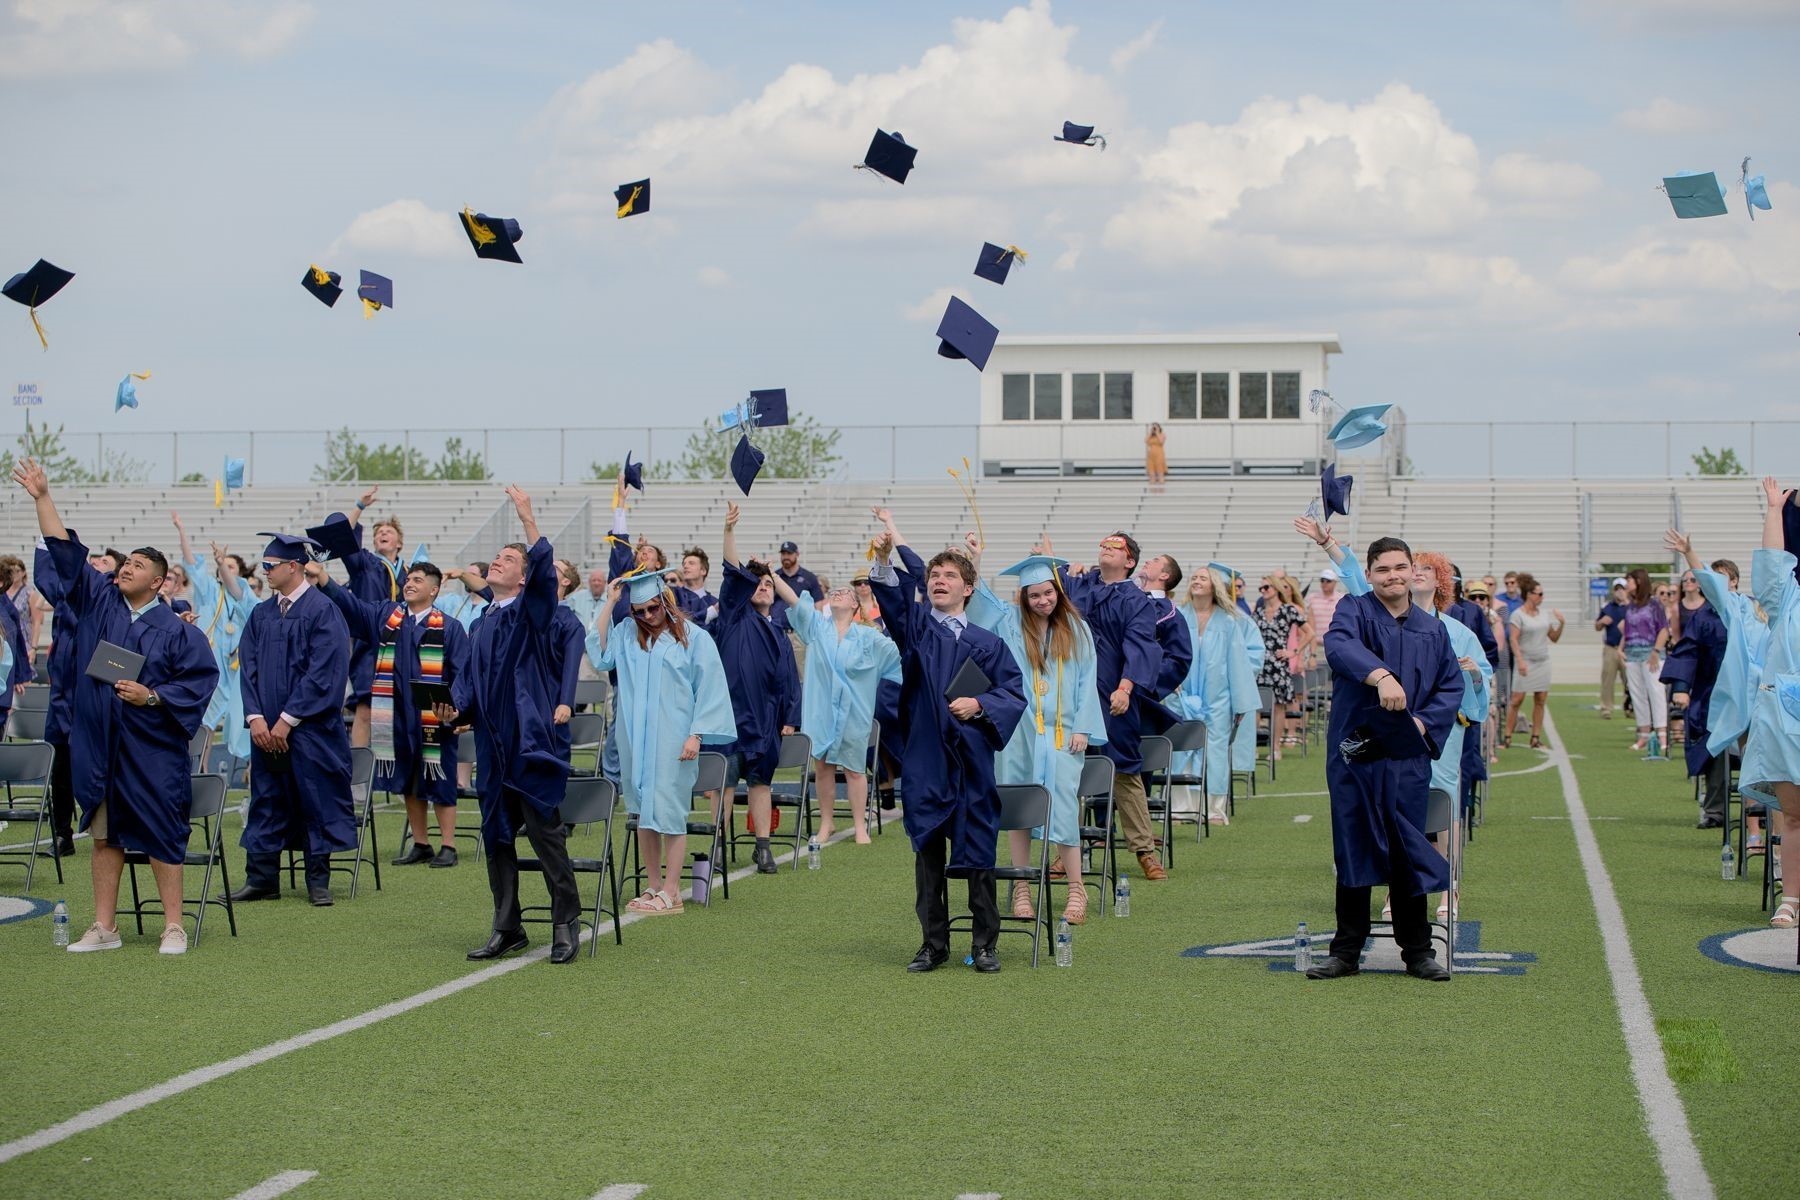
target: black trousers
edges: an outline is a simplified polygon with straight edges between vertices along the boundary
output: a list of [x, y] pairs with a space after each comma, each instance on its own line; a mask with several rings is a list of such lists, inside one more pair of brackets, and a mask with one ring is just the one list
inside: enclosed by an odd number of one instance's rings
[[53, 834], [59, 838], [68, 838], [73, 836], [75, 805], [75, 799], [73, 793], [70, 748], [66, 740], [61, 743], [53, 744], [54, 755], [51, 779], [52, 816]]
[[[246, 854], [245, 885], [253, 889], [279, 892], [281, 875], [280, 864], [281, 852], [266, 854]], [[305, 854], [304, 859], [306, 884], [309, 890], [316, 887], [328, 888], [330, 883], [330, 857]]]
[[[949, 948], [948, 884], [946, 873], [948, 838], [935, 834], [915, 856], [916, 911], [922, 930], [924, 944], [937, 952], [947, 953]], [[969, 906], [972, 917], [972, 947], [990, 949], [995, 946], [1000, 926], [993, 871], [985, 870], [971, 873], [967, 881]]]
[[[1408, 895], [1413, 885], [1410, 861], [1398, 837], [1390, 837], [1390, 897], [1393, 937], [1400, 949], [1403, 961], [1409, 964], [1434, 957], [1427, 914], [1427, 897], [1423, 894]], [[1337, 929], [1330, 943], [1330, 955], [1351, 963], [1358, 963], [1371, 931], [1372, 887], [1350, 887], [1340, 884], [1336, 888]]]
[[1704, 781], [1701, 807], [1703, 817], [1708, 820], [1722, 822], [1726, 819], [1728, 801], [1730, 768], [1728, 752], [1711, 758], [1703, 777]]
[[[518, 793], [508, 789], [501, 800], [508, 805], [514, 830], [522, 826], [539, 861], [550, 896], [552, 919], [555, 924], [576, 924], [582, 907], [566, 844], [565, 828], [558, 811], [546, 818]], [[521, 928], [521, 914], [518, 893], [518, 857], [515, 842], [501, 842], [490, 849], [486, 861], [495, 912], [493, 924], [494, 932], [510, 932]]]

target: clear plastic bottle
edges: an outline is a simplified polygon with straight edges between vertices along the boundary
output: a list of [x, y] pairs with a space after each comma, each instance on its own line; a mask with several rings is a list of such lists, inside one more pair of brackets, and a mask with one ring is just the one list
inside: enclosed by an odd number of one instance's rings
[[1115, 886], [1114, 906], [1113, 915], [1120, 918], [1129, 917], [1130, 913], [1130, 886], [1129, 879], [1121, 874], [1117, 879]]
[[1737, 864], [1734, 847], [1728, 839], [1723, 845], [1721, 856], [1721, 880], [1730, 881], [1735, 880], [1738, 876]]
[[1054, 962], [1057, 967], [1068, 967], [1072, 965], [1072, 935], [1069, 921], [1065, 918], [1059, 922], [1056, 933]]
[[1310, 935], [1306, 921], [1301, 921], [1298, 925], [1294, 941], [1295, 951], [1294, 970], [1303, 973], [1311, 969], [1312, 963], [1312, 947]]
[[807, 851], [809, 870], [818, 870], [821, 866], [821, 851], [819, 842], [816, 836], [809, 839]]
[[53, 910], [53, 945], [59, 947], [67, 947], [70, 943], [69, 920], [69, 913], [65, 902], [59, 898]]

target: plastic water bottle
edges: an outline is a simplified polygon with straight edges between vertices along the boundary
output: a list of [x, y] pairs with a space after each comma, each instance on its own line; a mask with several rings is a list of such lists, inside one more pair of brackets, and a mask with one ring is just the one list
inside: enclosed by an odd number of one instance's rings
[[1295, 951], [1294, 970], [1304, 973], [1312, 967], [1312, 948], [1310, 935], [1306, 921], [1301, 921], [1298, 925], [1294, 941]]
[[1128, 877], [1120, 875], [1117, 880], [1115, 886], [1115, 901], [1113, 915], [1122, 918], [1130, 916], [1130, 886]]
[[1059, 923], [1056, 933], [1054, 962], [1057, 967], [1068, 967], [1072, 965], [1072, 935], [1069, 921], [1065, 917]]
[[1738, 877], [1736, 858], [1734, 848], [1730, 841], [1726, 841], [1723, 845], [1721, 856], [1721, 877], [1725, 882], [1734, 880]]
[[69, 923], [69, 914], [65, 902], [59, 899], [53, 910], [53, 945], [59, 947], [65, 947], [70, 944]]
[[816, 836], [809, 839], [807, 851], [808, 857], [808, 866], [810, 870], [818, 870], [821, 866], [821, 854], [820, 845]]

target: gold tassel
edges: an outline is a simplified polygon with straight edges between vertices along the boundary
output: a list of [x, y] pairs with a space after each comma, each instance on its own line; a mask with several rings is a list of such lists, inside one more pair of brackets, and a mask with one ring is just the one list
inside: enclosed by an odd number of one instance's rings
[[616, 215], [618, 219], [623, 219], [630, 215], [639, 196], [643, 190], [641, 185], [634, 186], [630, 195], [624, 203], [618, 207]]
[[463, 218], [471, 234], [478, 246], [486, 246], [496, 241], [497, 237], [492, 230], [477, 220], [472, 209], [465, 205]]
[[29, 310], [32, 322], [40, 339], [41, 347], [47, 351], [47, 339], [45, 333], [36, 313], [35, 306]]
[[1020, 263], [1024, 263], [1028, 257], [1027, 253], [1023, 250], [1015, 245], [1008, 244], [1005, 248], [1006, 252], [1016, 258]]
[[382, 306], [379, 301], [366, 297], [362, 298], [365, 313], [365, 320], [372, 319], [376, 311], [380, 310]]
[[329, 272], [314, 264], [310, 268], [312, 273], [314, 282], [316, 286], [324, 287], [331, 285], [331, 277]]
[[142, 373], [134, 372], [129, 373], [131, 377], [141, 380], [148, 380], [151, 376], [151, 372], [147, 371]]
[[969, 505], [977, 527], [977, 536], [984, 551], [986, 547], [985, 534], [976, 499], [974, 487], [969, 477], [971, 470], [968, 458], [965, 455], [962, 459], [963, 469], [960, 474], [955, 467], [948, 468], [948, 472], [958, 485]]
[[215, 508], [222, 508], [224, 494], [222, 480], [215, 479]]

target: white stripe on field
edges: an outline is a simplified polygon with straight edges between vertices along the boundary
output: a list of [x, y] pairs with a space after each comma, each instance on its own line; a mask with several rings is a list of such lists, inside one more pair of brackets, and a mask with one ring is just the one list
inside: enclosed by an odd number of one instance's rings
[[594, 1195], [593, 1200], [633, 1200], [648, 1190], [648, 1185], [632, 1183], [610, 1184]]
[[1002, 1200], [1002, 1194], [995, 1192], [984, 1192], [982, 1193], [961, 1193], [955, 1200]]
[[[331, 1024], [318, 1027], [222, 1061], [191, 1070], [163, 1082], [93, 1107], [48, 1127], [0, 1145], [0, 1164], [100, 1127], [133, 1112], [268, 1061], [374, 1025], [523, 968], [548, 957], [549, 944], [493, 964], [421, 992]], [[729, 873], [730, 881], [738, 881], [756, 873], [754, 864]], [[640, 913], [627, 912], [620, 916], [621, 926], [643, 919]], [[854, 834], [848, 827], [828, 840], [835, 843]], [[775, 857], [777, 863], [793, 860], [792, 850]], [[583, 943], [595, 934], [584, 929], [579, 938]]]
[[1308, 823], [1313, 819], [1312, 814], [1296, 814], [1293, 819], [1293, 823]]
[[294, 1190], [317, 1176], [319, 1172], [307, 1170], [290, 1170], [278, 1174], [235, 1196], [231, 1200], [272, 1200]]
[[1677, 1200], [1709, 1200], [1715, 1194], [1689, 1126], [1683, 1105], [1671, 1079], [1637, 965], [1631, 951], [1624, 916], [1596, 841], [1573, 768], [1550, 715], [1546, 711], [1546, 731], [1552, 738], [1551, 756], [1557, 766], [1571, 823], [1602, 936], [1607, 966], [1632, 1069], [1633, 1078], [1670, 1195]]

